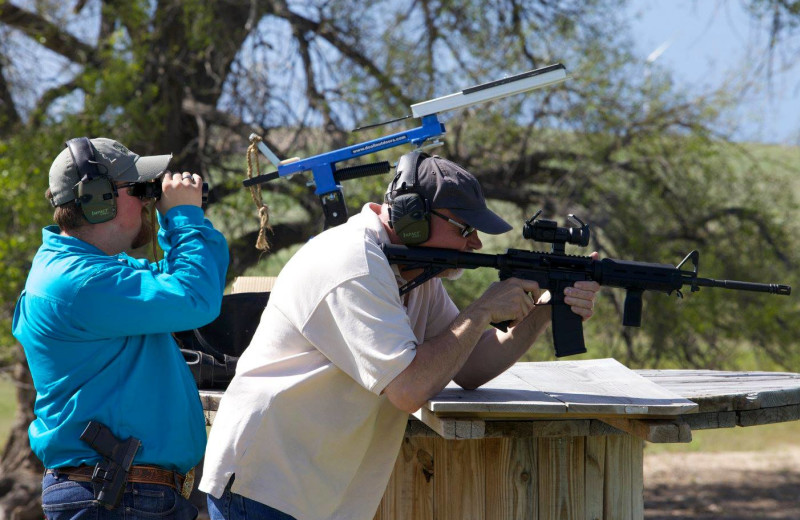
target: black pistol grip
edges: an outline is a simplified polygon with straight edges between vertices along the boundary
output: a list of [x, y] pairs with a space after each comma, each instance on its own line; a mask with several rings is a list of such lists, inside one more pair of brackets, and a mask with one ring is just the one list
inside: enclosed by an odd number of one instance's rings
[[120, 441], [105, 424], [92, 420], [87, 426], [80, 438], [101, 455], [103, 460], [96, 464], [91, 480], [96, 500], [108, 510], [116, 508], [121, 502], [125, 489], [129, 470], [133, 464], [136, 454], [141, 446], [141, 442], [133, 436], [124, 441]]
[[554, 302], [552, 306], [552, 328], [555, 353], [556, 357], [561, 357], [579, 354], [587, 352], [585, 345], [583, 333], [582, 320], [581, 316], [573, 312], [569, 305], [562, 302], [558, 303]]

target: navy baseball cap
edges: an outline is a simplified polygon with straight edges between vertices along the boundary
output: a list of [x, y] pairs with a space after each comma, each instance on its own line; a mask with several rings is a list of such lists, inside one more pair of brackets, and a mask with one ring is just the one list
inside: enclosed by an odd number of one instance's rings
[[423, 159], [418, 163], [416, 191], [426, 198], [430, 205], [431, 209], [447, 209], [470, 226], [482, 232], [490, 234], [502, 234], [514, 228], [503, 219], [488, 208], [479, 182], [475, 176], [459, 165], [449, 160], [434, 155]]

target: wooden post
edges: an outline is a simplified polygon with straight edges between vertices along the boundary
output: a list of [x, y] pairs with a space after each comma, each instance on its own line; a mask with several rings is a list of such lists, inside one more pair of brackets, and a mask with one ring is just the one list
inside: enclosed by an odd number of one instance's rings
[[502, 438], [498, 439], [486, 439], [484, 449], [486, 461], [486, 519], [526, 520], [538, 517], [538, 504], [535, 499], [537, 479], [537, 445], [529, 438]]
[[643, 495], [643, 441], [627, 434], [597, 436], [527, 437], [486, 438], [474, 440], [452, 440], [426, 436], [405, 436], [393, 474], [375, 518], [379, 520], [396, 520], [412, 518], [416, 520], [490, 520], [499, 519], [542, 520], [583, 519], [600, 520], [636, 520], [644, 518]]
[[376, 520], [386, 520], [404, 518], [418, 520], [433, 520], [434, 516], [434, 464], [434, 437], [405, 436], [394, 469], [385, 493], [375, 517]]
[[579, 520], [585, 518], [585, 437], [538, 438], [539, 454], [539, 475], [538, 498], [541, 519]]

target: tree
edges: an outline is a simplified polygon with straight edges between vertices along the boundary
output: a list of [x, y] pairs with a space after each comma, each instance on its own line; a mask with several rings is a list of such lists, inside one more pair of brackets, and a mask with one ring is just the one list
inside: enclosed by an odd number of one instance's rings
[[769, 74], [782, 71], [797, 66], [796, 58], [800, 50], [798, 38], [800, 34], [800, 3], [790, 0], [746, 0], [745, 5], [755, 20], [768, 23], [768, 38], [765, 55], [764, 66]]
[[[677, 90], [666, 73], [656, 69], [645, 82], [644, 64], [634, 56], [619, 15], [623, 0], [454, 2], [446, 0], [300, 2], [227, 0], [218, 2], [96, 0], [69, 4], [40, 0], [31, 5], [0, 3], [0, 119], [0, 195], [7, 209], [0, 244], [0, 270], [7, 281], [2, 318], [8, 324], [48, 212], [43, 196], [48, 165], [68, 137], [111, 135], [140, 153], [175, 153], [174, 165], [201, 172], [212, 185], [210, 205], [231, 244], [230, 278], [242, 273], [262, 256], [252, 247], [258, 230], [254, 211], [242, 218], [248, 195], [240, 189], [246, 135], [255, 130], [282, 156], [317, 153], [397, 128], [393, 125], [355, 136], [345, 129], [405, 114], [410, 104], [508, 74], [560, 61], [575, 75], [566, 85], [467, 110], [446, 120], [448, 137], [439, 153], [466, 165], [480, 176], [487, 195], [521, 218], [541, 206], [549, 217], [575, 212], [592, 221], [600, 254], [664, 262], [700, 244], [706, 258], [718, 259], [703, 269], [706, 276], [785, 280], [796, 268], [798, 250], [786, 239], [793, 226], [781, 211], [797, 207], [791, 193], [764, 182], [752, 187], [740, 163], [759, 167], [748, 151], [727, 142], [719, 124], [727, 103], [724, 91], [697, 99]], [[602, 338], [605, 345], [590, 346], [633, 363], [724, 365], [726, 349], [747, 341], [770, 348], [797, 334], [797, 308], [782, 302], [708, 294], [679, 306], [664, 305], [646, 315], [642, 332], [619, 332], [619, 295], [605, 299], [587, 337]], [[270, 239], [273, 253], [299, 243], [320, 229], [321, 210], [313, 192], [298, 178], [265, 186], [273, 213]], [[0, 467], [7, 483], [20, 478], [15, 457], [23, 453], [33, 396], [20, 353], [6, 327], [2, 339], [8, 353], [5, 363], [17, 366], [22, 414]], [[348, 191], [350, 209], [380, 193], [378, 180]], [[782, 347], [770, 353], [775, 362], [790, 363], [798, 354]], [[735, 231], [742, 245], [734, 248], [726, 235]], [[738, 251], [758, 248], [761, 254], [743, 258]], [[45, 63], [25, 70], [25, 52], [30, 62]]]

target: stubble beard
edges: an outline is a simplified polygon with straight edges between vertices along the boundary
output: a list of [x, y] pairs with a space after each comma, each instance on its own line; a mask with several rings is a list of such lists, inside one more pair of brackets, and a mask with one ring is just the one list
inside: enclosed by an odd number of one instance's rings
[[465, 269], [461, 268], [456, 269], [448, 269], [444, 274], [444, 278], [448, 280], [458, 280], [464, 273]]
[[151, 224], [149, 209], [149, 205], [142, 208], [142, 209], [140, 230], [134, 239], [132, 244], [132, 248], [135, 249], [148, 245], [151, 241], [153, 236], [153, 230]]

